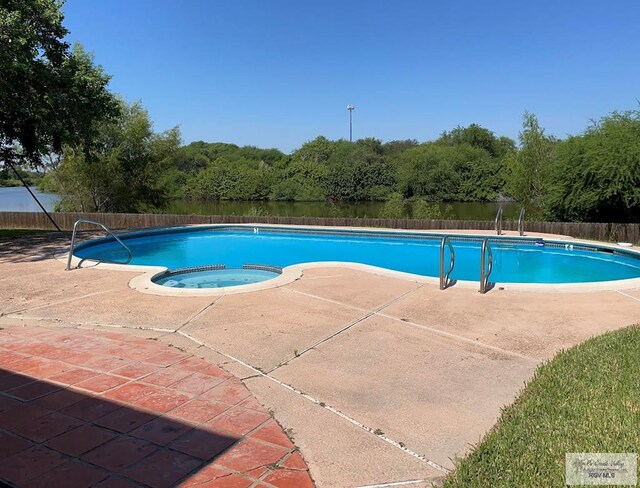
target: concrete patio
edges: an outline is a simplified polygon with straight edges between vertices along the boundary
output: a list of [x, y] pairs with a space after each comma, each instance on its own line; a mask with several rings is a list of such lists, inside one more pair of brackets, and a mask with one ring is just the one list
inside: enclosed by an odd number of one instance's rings
[[277, 289], [218, 297], [164, 297], [138, 293], [127, 286], [136, 273], [91, 269], [64, 272], [64, 264], [52, 257], [68, 243], [66, 235], [62, 240], [29, 238], [0, 242], [0, 327], [74, 328], [118, 331], [132, 336], [153, 338], [217, 365], [238, 378], [286, 430], [308, 464], [312, 478], [321, 487], [383, 486], [392, 482], [405, 487], [430, 486], [454, 466], [455, 459], [465, 454], [495, 422], [502, 406], [510, 403], [541, 361], [592, 336], [640, 322], [640, 290], [557, 293], [518, 292], [495, 289], [483, 296], [471, 289], [454, 287], [442, 292], [437, 287], [344, 268], [307, 269], [299, 280]]

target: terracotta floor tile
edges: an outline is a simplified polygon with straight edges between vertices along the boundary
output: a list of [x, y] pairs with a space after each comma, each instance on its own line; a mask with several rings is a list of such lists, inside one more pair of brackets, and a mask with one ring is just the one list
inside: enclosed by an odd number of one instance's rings
[[44, 379], [48, 378], [55, 375], [59, 374], [72, 368], [72, 366], [59, 361], [47, 360], [42, 361], [46, 361], [39, 365], [24, 372], [25, 374], [35, 378]]
[[68, 359], [72, 354], [68, 347], [60, 347], [54, 345], [49, 348], [46, 353], [42, 354], [43, 357], [54, 360], [63, 361], [68, 364]]
[[245, 408], [262, 412], [266, 411], [265, 407], [261, 404], [258, 401], [255, 397], [250, 397], [244, 400], [237, 405], [244, 408]]
[[111, 476], [94, 486], [97, 488], [139, 488], [140, 486], [139, 484], [128, 481], [122, 478], [118, 478], [113, 476]]
[[60, 412], [86, 421], [93, 421], [102, 417], [122, 407], [121, 406], [111, 401], [107, 401], [99, 397], [93, 397], [87, 398], [68, 407], [62, 408]]
[[169, 390], [165, 390], [150, 394], [135, 402], [133, 402], [137, 405], [156, 412], [163, 413], [167, 412], [183, 404], [191, 399], [190, 395], [183, 394]]
[[175, 439], [191, 429], [188, 425], [167, 417], [159, 417], [148, 422], [131, 432], [132, 436], [147, 440], [161, 446], [165, 446]]
[[162, 391], [162, 389], [154, 385], [150, 385], [134, 382], [113, 389], [104, 395], [104, 397], [130, 403], [135, 402], [150, 394]]
[[245, 386], [237, 380], [233, 379], [221, 384], [214, 388], [206, 392], [202, 396], [203, 398], [211, 400], [218, 401], [234, 405], [250, 396], [249, 392]]
[[117, 472], [136, 463], [157, 450], [155, 446], [141, 439], [132, 438], [127, 436], [120, 436], [105, 444], [94, 449], [83, 456], [83, 460], [112, 471]]
[[171, 416], [176, 417], [190, 422], [201, 423], [208, 421], [230, 408], [230, 406], [226, 404], [205, 400], [195, 399], [180, 406], [168, 413]]
[[23, 423], [33, 423], [39, 418], [50, 413], [50, 410], [34, 405], [18, 403], [15, 407], [6, 410], [0, 413], [0, 428], [5, 430], [14, 431]]
[[103, 356], [93, 355], [88, 359], [87, 359], [83, 365], [84, 367], [97, 370], [105, 373], [122, 367], [132, 362], [131, 360], [113, 356]]
[[0, 461], [8, 457], [25, 450], [31, 447], [32, 443], [27, 440], [7, 432], [0, 431]]
[[238, 407], [229, 410], [207, 423], [211, 427], [228, 431], [238, 435], [244, 435], [250, 432], [270, 418], [269, 414], [265, 412], [259, 412]]
[[181, 361], [171, 366], [171, 368], [178, 368], [192, 371], [193, 372], [197, 372], [211, 376], [222, 378], [232, 378], [231, 374], [216, 365], [212, 364], [201, 358], [194, 356]]
[[198, 467], [202, 463], [194, 458], [177, 452], [166, 450], [161, 450], [144, 459], [139, 463], [124, 470], [123, 474], [132, 479], [155, 488], [167, 488], [175, 486], [179, 480]]
[[231, 474], [231, 472], [214, 464], [210, 464], [201, 468], [192, 474], [190, 476], [180, 483], [179, 488], [190, 488], [215, 479], [218, 478], [227, 476]]
[[287, 459], [281, 463], [281, 467], [282, 466], [289, 469], [298, 470], [307, 470], [307, 465], [299, 452], [293, 452]]
[[135, 410], [128, 407], [123, 407], [108, 414], [94, 421], [98, 425], [124, 433], [129, 432], [154, 419], [156, 416], [152, 414]]
[[49, 440], [46, 444], [48, 447], [71, 456], [77, 457], [103, 444], [116, 437], [116, 434], [109, 430], [89, 424], [86, 424], [79, 427], [54, 438]]
[[48, 449], [41, 447], [34, 447], [28, 450], [20, 452], [12, 456], [0, 461], [0, 478], [7, 480], [19, 486], [23, 486], [28, 481], [39, 476], [65, 462], [65, 458], [60, 454]]
[[204, 460], [208, 460], [219, 454], [237, 442], [238, 438], [232, 437], [227, 434], [204, 430], [194, 429], [174, 441], [170, 444], [171, 448], [198, 458]]
[[37, 399], [31, 403], [39, 406], [53, 410], [60, 410], [83, 400], [87, 399], [86, 394], [81, 393], [66, 389], [62, 389]]
[[137, 361], [111, 371], [111, 374], [114, 374], [132, 379], [138, 379], [158, 371], [159, 367]]
[[0, 354], [0, 368], [7, 368], [13, 363], [20, 360], [25, 359], [26, 356], [17, 352], [9, 350], [3, 348]]
[[45, 356], [44, 352], [51, 350], [54, 346], [51, 345], [44, 342], [34, 341], [29, 344], [25, 345], [20, 348], [20, 352], [32, 356]]
[[93, 487], [99, 482], [107, 478], [108, 474], [102, 471], [75, 461], [69, 461], [33, 479], [25, 485], [25, 488], [43, 488], [62, 487], [85, 488]]
[[67, 355], [62, 358], [56, 358], [63, 360], [68, 363], [75, 366], [82, 367], [84, 366], [87, 367], [87, 362], [92, 359], [92, 354], [88, 352], [82, 351], [68, 351]]
[[34, 379], [27, 376], [22, 375], [18, 374], [9, 374], [11, 375], [6, 375], [0, 378], [0, 392], [4, 392], [26, 385], [35, 381]]
[[72, 368], [60, 374], [50, 377], [48, 380], [67, 385], [71, 385], [87, 380], [96, 376], [100, 373], [97, 372], [80, 368]]
[[8, 391], [7, 393], [21, 400], [28, 401], [44, 396], [53, 392], [60, 390], [60, 386], [51, 384], [44, 382], [37, 381], [16, 388]]
[[242, 476], [235, 474], [231, 474], [231, 475], [206, 482], [196, 486], [199, 488], [247, 488], [253, 484], [253, 480], [248, 479]]
[[107, 374], [99, 374], [99, 375], [75, 384], [74, 387], [81, 388], [98, 393], [103, 392], [127, 382], [127, 379]]
[[49, 361], [46, 359], [28, 356], [23, 359], [12, 363], [10, 368], [12, 372], [19, 373], [24, 373], [24, 372], [42, 365], [47, 363]]
[[275, 464], [283, 457], [287, 454], [288, 450], [278, 447], [258, 443], [248, 439], [220, 457], [216, 459], [216, 463], [237, 471], [248, 471], [255, 468], [269, 464]]
[[294, 446], [288, 437], [284, 433], [282, 429], [275, 420], [271, 419], [266, 422], [267, 423], [251, 435], [251, 438], [256, 439], [273, 444], [283, 447], [287, 449], [292, 449]]
[[271, 469], [271, 466], [267, 467], [263, 466], [242, 473], [246, 476], [251, 478], [258, 479], [261, 477]]
[[169, 386], [186, 377], [192, 374], [192, 371], [170, 367], [161, 369], [154, 373], [144, 378], [145, 383], [161, 386]]
[[264, 478], [264, 481], [273, 485], [279, 488], [313, 488], [314, 485], [309, 475], [306, 471], [301, 471], [280, 469], [276, 469]]
[[225, 381], [225, 378], [212, 376], [196, 372], [171, 385], [170, 388], [195, 395], [200, 395]]
[[145, 359], [145, 362], [153, 365], [165, 367], [184, 359], [191, 355], [171, 350], [166, 350], [164, 351], [152, 356]]
[[31, 422], [21, 424], [13, 429], [14, 432], [35, 442], [41, 443], [45, 441], [77, 427], [81, 425], [82, 421], [72, 417], [57, 412], [53, 412], [46, 415], [42, 416]]
[[0, 393], [0, 413], [4, 411], [15, 407], [21, 405], [20, 401], [9, 397], [9, 396]]

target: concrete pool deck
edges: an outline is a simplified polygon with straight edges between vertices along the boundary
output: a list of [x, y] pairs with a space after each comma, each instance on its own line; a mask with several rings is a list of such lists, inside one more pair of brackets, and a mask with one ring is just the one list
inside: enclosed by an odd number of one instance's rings
[[465, 453], [496, 422], [502, 406], [510, 403], [541, 361], [592, 336], [640, 322], [640, 289], [576, 293], [532, 292], [494, 289], [483, 296], [474, 290], [455, 286], [442, 292], [435, 286], [341, 267], [306, 269], [298, 280], [279, 288], [219, 297], [166, 297], [138, 293], [127, 285], [139, 273], [91, 269], [64, 272], [64, 264], [52, 257], [68, 244], [68, 235], [58, 238], [24, 238], [0, 242], [0, 327], [38, 327], [114, 330], [134, 336], [151, 337], [209, 361], [236, 376], [288, 432], [306, 460], [317, 487], [374, 486], [395, 483], [408, 487], [429, 486], [454, 467], [454, 460]]

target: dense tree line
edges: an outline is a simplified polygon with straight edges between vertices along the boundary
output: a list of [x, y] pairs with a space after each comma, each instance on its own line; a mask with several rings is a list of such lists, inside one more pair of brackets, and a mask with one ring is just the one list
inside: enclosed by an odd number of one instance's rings
[[406, 198], [421, 198], [432, 201], [493, 201], [501, 196], [504, 180], [504, 156], [515, 149], [515, 143], [507, 138], [498, 138], [490, 131], [475, 125], [444, 133], [438, 140], [420, 144], [414, 140], [383, 142], [373, 138], [362, 139], [353, 143], [343, 140], [332, 141], [320, 136], [287, 155], [273, 149], [263, 150], [252, 147], [240, 147], [228, 144], [195, 142], [179, 149], [176, 158], [176, 179], [184, 183], [182, 194], [194, 198], [253, 200], [268, 199], [298, 201], [344, 201], [385, 200], [393, 193], [400, 193]]

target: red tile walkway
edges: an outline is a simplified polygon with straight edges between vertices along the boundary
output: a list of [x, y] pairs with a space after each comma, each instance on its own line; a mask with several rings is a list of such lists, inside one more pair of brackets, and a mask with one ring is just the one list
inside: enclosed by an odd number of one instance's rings
[[284, 432], [237, 378], [204, 360], [153, 340], [127, 336], [123, 333], [34, 327], [12, 327], [0, 331], [0, 483], [21, 487], [111, 488], [128, 487], [238, 487], [313, 487], [306, 464]]

